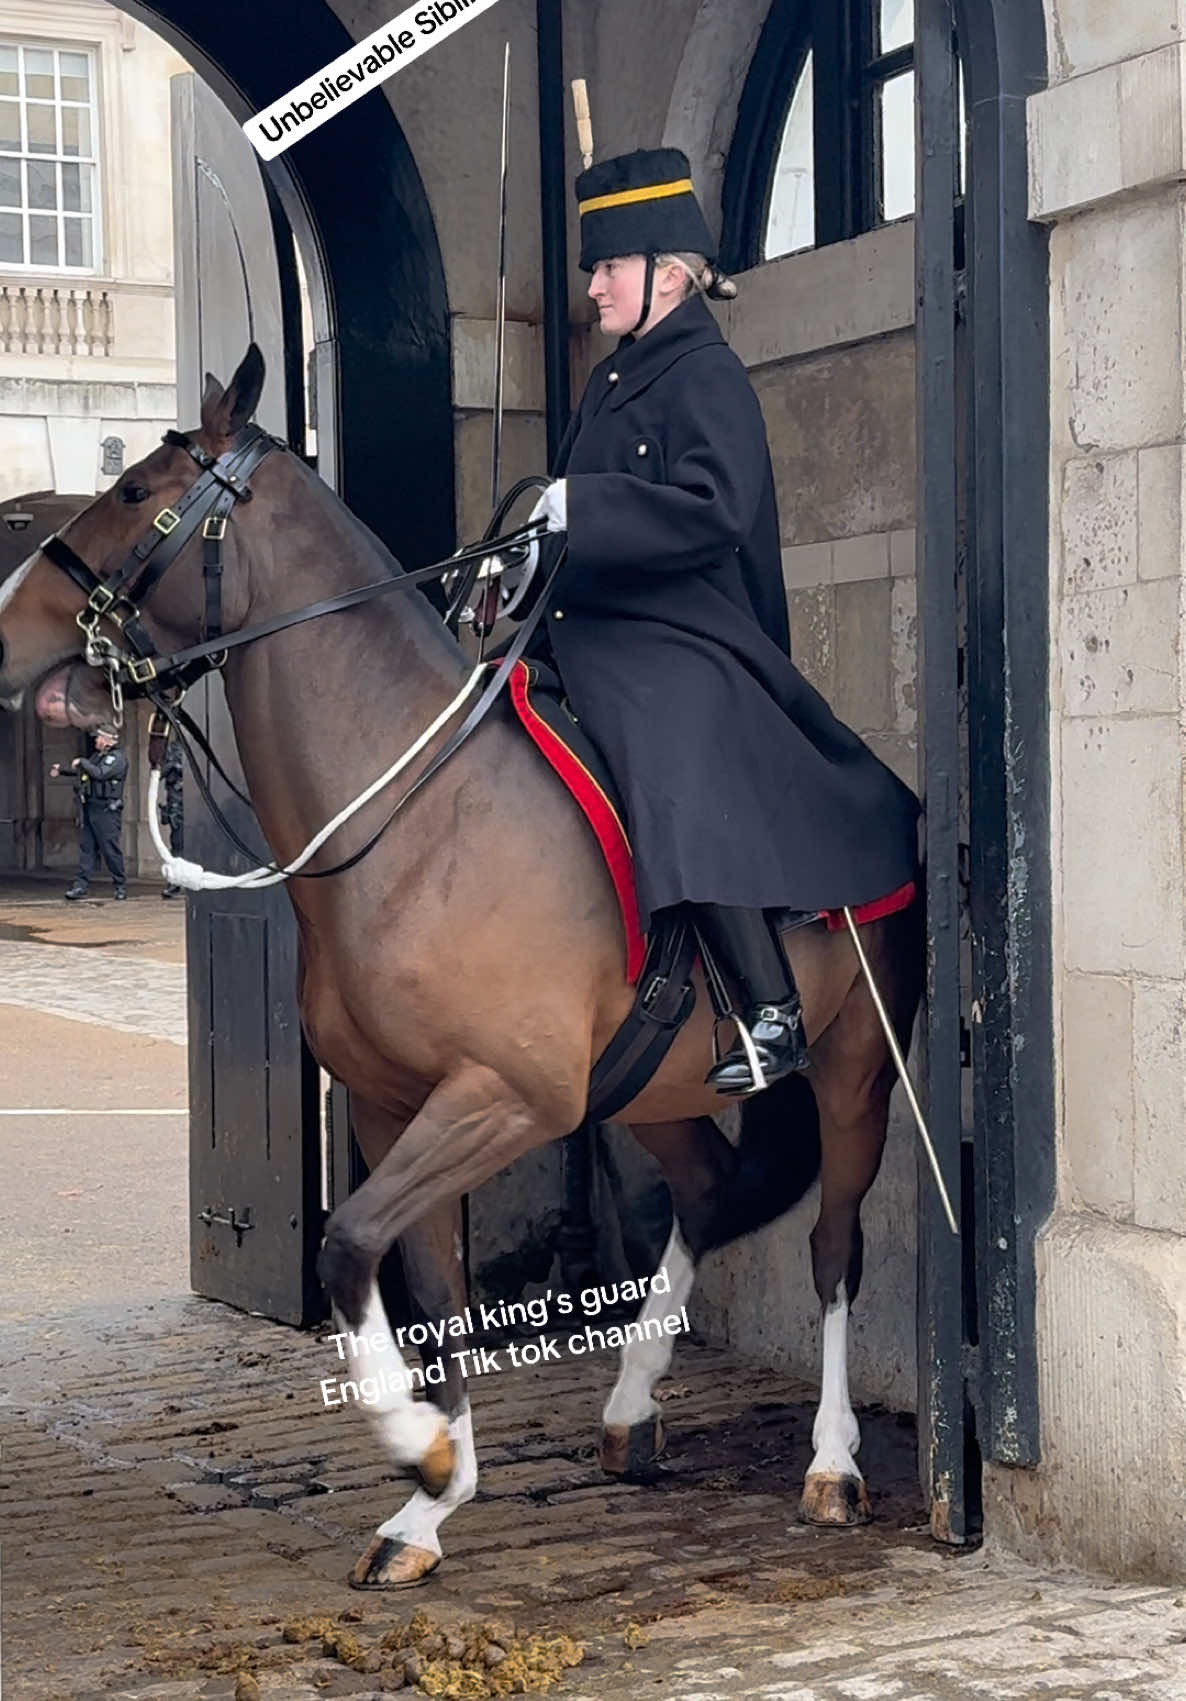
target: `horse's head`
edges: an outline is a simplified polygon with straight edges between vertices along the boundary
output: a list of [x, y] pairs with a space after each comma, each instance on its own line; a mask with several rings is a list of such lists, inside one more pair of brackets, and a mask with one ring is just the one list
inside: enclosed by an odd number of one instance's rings
[[[36, 714], [50, 724], [92, 729], [112, 714], [103, 670], [86, 665], [84, 635], [76, 618], [86, 604], [86, 593], [39, 548], [0, 587], [0, 708], [18, 708], [25, 692], [33, 690]], [[167, 442], [124, 473], [116, 483], [65, 526], [59, 536], [101, 581], [110, 579], [125, 565], [133, 548], [166, 510], [174, 510], [202, 471], [185, 448]], [[160, 650], [176, 649], [194, 641], [200, 632], [204, 608], [200, 537], [194, 536], [153, 589], [143, 623]], [[224, 454], [254, 411], [263, 387], [265, 366], [261, 352], [253, 343], [226, 389], [208, 373], [202, 403], [200, 430], [191, 439], [214, 458]], [[227, 629], [244, 618], [246, 589], [227, 584]], [[116, 628], [100, 621], [100, 630], [117, 637]]]

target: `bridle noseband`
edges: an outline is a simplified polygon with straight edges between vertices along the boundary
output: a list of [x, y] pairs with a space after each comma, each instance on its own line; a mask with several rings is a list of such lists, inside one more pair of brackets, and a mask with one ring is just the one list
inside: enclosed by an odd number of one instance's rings
[[[167, 430], [161, 441], [184, 450], [201, 470], [175, 507], [163, 507], [117, 571], [104, 581], [60, 535], [54, 534], [41, 545], [41, 552], [85, 593], [88, 601], [75, 617], [85, 639], [86, 661], [106, 671], [116, 716], [121, 713], [124, 696], [144, 695], [150, 688], [186, 687], [221, 664], [227, 652], [211, 642], [222, 636], [222, 550], [228, 519], [236, 504], [253, 499], [248, 481], [269, 453], [286, 446], [256, 425], [247, 425], [221, 456], [215, 457], [181, 431]], [[142, 606], [200, 527], [202, 536], [205, 601], [202, 629], [204, 643], [179, 656], [162, 659], [142, 621]], [[123, 641], [123, 648], [98, 631], [102, 619], [116, 627]]]

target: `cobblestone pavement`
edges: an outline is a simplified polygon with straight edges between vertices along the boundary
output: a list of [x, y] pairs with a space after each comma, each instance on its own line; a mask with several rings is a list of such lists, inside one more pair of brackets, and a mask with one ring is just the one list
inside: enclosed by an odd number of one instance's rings
[[[862, 1458], [875, 1494], [876, 1523], [854, 1533], [807, 1529], [795, 1521], [799, 1484], [810, 1454], [811, 1391], [787, 1377], [682, 1337], [662, 1396], [671, 1440], [661, 1473], [651, 1484], [610, 1483], [595, 1458], [599, 1409], [614, 1368], [607, 1357], [492, 1375], [473, 1384], [481, 1479], [478, 1497], [445, 1525], [446, 1563], [412, 1595], [358, 1595], [343, 1580], [376, 1523], [393, 1513], [411, 1485], [379, 1460], [361, 1413], [323, 1407], [317, 1382], [342, 1368], [326, 1342], [186, 1295], [183, 1119], [120, 1121], [120, 1105], [172, 1106], [184, 1084], [184, 1051], [139, 1029], [108, 1035], [99, 1067], [99, 1024], [129, 969], [167, 965], [181, 922], [132, 903], [40, 924], [0, 899], [0, 944], [50, 951], [0, 994], [5, 1105], [81, 1105], [85, 1089], [112, 1119], [0, 1118], [7, 1300], [0, 1312], [0, 1500], [6, 1701], [249, 1701], [388, 1694], [394, 1668], [366, 1674], [326, 1655], [321, 1640], [286, 1642], [281, 1626], [295, 1616], [324, 1615], [371, 1647], [421, 1607], [445, 1624], [493, 1615], [526, 1631], [568, 1632], [586, 1651], [555, 1692], [559, 1701], [955, 1701], [1186, 1701], [1186, 1595], [1174, 1588], [1121, 1586], [1034, 1571], [986, 1551], [954, 1556], [929, 1542], [916, 1483], [914, 1426], [885, 1412], [864, 1411]], [[79, 968], [101, 958], [107, 980]]]

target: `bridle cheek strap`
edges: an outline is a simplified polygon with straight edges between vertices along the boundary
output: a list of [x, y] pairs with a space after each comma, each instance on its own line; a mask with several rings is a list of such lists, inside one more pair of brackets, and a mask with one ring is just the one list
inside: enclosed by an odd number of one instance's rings
[[[180, 432], [168, 431], [161, 440], [186, 451], [201, 470], [175, 508], [165, 508], [157, 515], [150, 530], [133, 547], [123, 565], [107, 580], [102, 580], [63, 538], [53, 534], [40, 550], [84, 592], [88, 602], [77, 618], [88, 642], [88, 659], [106, 666], [110, 674], [126, 673], [129, 695], [141, 694], [149, 684], [167, 684], [156, 647], [141, 618], [141, 607], [198, 530], [202, 530], [204, 586], [203, 636], [208, 639], [222, 635], [222, 547], [230, 514], [238, 502], [252, 500], [248, 479], [265, 457], [282, 443], [254, 425], [241, 432], [223, 456], [215, 458]], [[221, 651], [177, 673], [176, 683], [187, 685], [221, 664]], [[98, 623], [105, 618], [117, 628], [129, 652], [122, 654], [98, 634]]]

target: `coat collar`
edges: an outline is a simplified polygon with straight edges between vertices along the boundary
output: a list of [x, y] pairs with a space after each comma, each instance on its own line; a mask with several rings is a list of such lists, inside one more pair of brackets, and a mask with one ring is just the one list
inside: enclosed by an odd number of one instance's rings
[[722, 343], [724, 339], [715, 318], [703, 297], [698, 292], [667, 315], [653, 330], [638, 338], [631, 335], [622, 339], [615, 354], [602, 364], [603, 380], [611, 408], [618, 409], [648, 386], [687, 353], [705, 346]]

